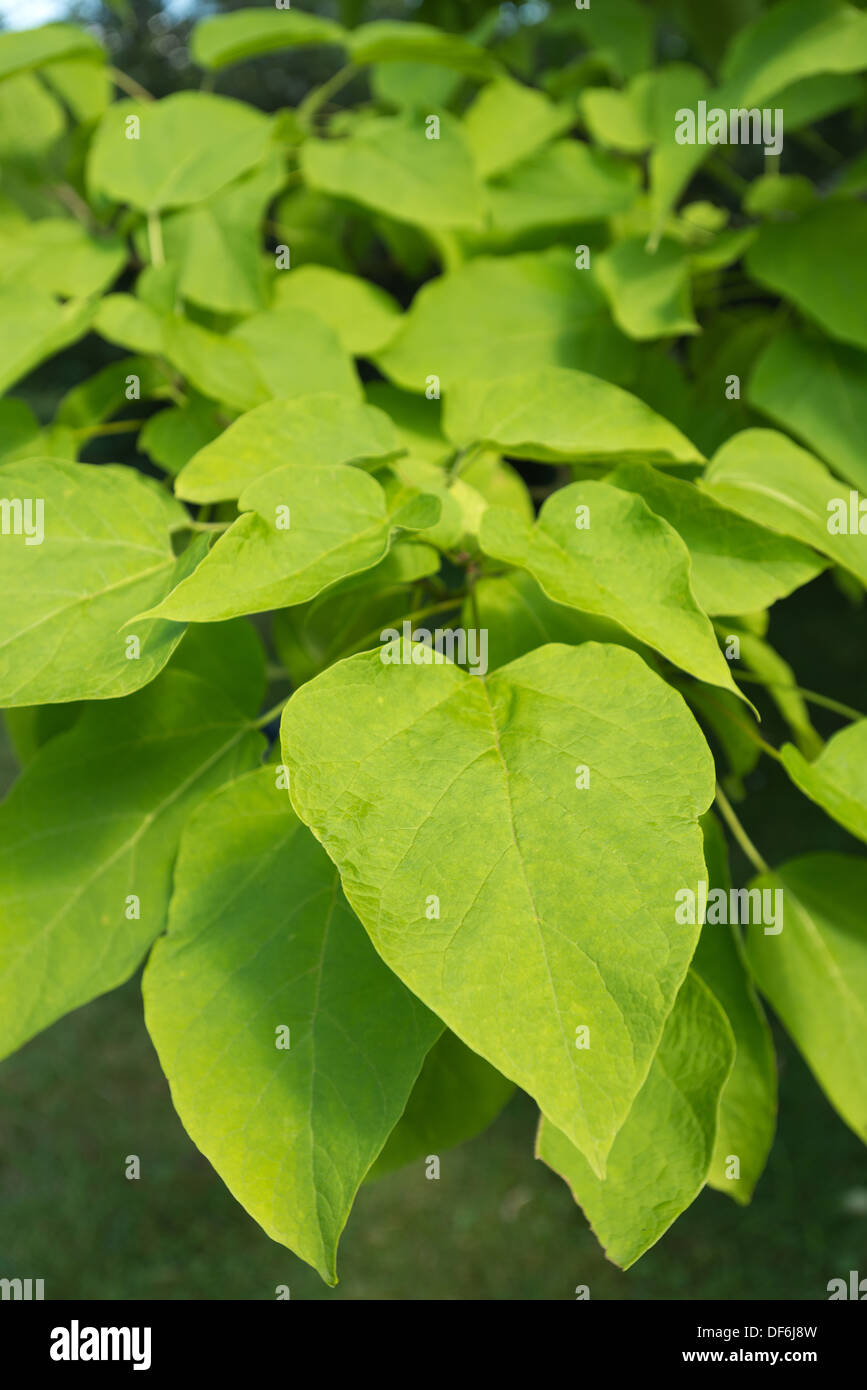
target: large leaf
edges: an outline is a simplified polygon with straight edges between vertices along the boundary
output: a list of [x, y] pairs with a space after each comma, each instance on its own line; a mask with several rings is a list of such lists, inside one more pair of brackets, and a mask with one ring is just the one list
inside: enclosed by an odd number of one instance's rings
[[398, 447], [389, 418], [380, 410], [333, 393], [316, 393], [285, 400], [272, 400], [248, 412], [193, 457], [176, 478], [176, 495], [198, 503], [237, 498], [248, 485], [290, 462], [299, 468], [347, 463], [391, 455]]
[[233, 13], [208, 16], [197, 23], [192, 32], [190, 50], [195, 62], [208, 69], [219, 70], [231, 64], [261, 55], [293, 47], [344, 43], [345, 32], [340, 25], [330, 20], [292, 8], [281, 9], [256, 7], [243, 9]]
[[832, 534], [828, 527], [834, 499], [844, 499], [848, 515], [848, 491], [816, 458], [776, 431], [753, 429], [736, 434], [719, 449], [708, 466], [700, 486], [719, 503], [768, 528], [810, 545], [867, 583], [867, 544], [860, 534]]
[[638, 458], [670, 463], [697, 463], [703, 458], [684, 435], [636, 397], [600, 378], [562, 367], [546, 366], [491, 381], [470, 379], [456, 382], [445, 399], [444, 428], [450, 439], [462, 447], [480, 440], [515, 457], [551, 462], [605, 462]]
[[867, 842], [867, 719], [862, 719], [835, 733], [814, 761], [809, 762], [793, 744], [785, 744], [781, 751], [783, 764], [795, 785], [853, 835]]
[[576, 220], [586, 222], [606, 218], [627, 211], [635, 201], [639, 185], [638, 169], [580, 141], [567, 138], [531, 155], [488, 186], [486, 198], [492, 229], [509, 237], [535, 228], [575, 226]]
[[867, 495], [867, 464], [862, 443], [867, 435], [867, 354], [848, 346], [792, 332], [775, 336], [757, 362], [745, 391], [749, 404], [806, 442], [816, 453], [828, 461], [837, 472]]
[[482, 212], [481, 187], [477, 182], [472, 157], [457, 119], [441, 114], [438, 138], [428, 138], [423, 115], [408, 114], [391, 117], [369, 116], [358, 120], [347, 137], [305, 141], [300, 150], [301, 169], [308, 185], [325, 193], [357, 202], [405, 222], [444, 228], [479, 226]]
[[97, 40], [83, 28], [68, 24], [51, 24], [38, 28], [0, 34], [0, 78], [7, 78], [16, 73], [38, 68], [61, 59], [73, 57], [86, 57], [95, 63], [103, 61], [104, 53]]
[[376, 359], [383, 372], [400, 386], [422, 393], [431, 374], [439, 376], [443, 391], [468, 378], [492, 378], [527, 371], [529, 361], [536, 367], [555, 365], [581, 369], [625, 384], [631, 378], [635, 363], [634, 348], [612, 324], [604, 298], [588, 274], [576, 270], [573, 257], [559, 247], [549, 251], [494, 258], [480, 257], [421, 288], [394, 340]]
[[[262, 113], [241, 102], [203, 92], [177, 92], [158, 102], [122, 101], [107, 108], [91, 144], [87, 167], [87, 182], [92, 191], [147, 212], [191, 204], [207, 198], [264, 159], [271, 137], [271, 122]], [[138, 118], [138, 138], [128, 138], [128, 117]]]
[[[13, 77], [0, 80], [0, 163], [5, 167], [23, 166], [28, 170], [46, 158], [66, 126], [64, 111], [61, 105], [33, 73], [23, 72]], [[101, 71], [91, 64], [93, 72]]]
[[647, 1078], [611, 1148], [604, 1180], [595, 1174], [587, 1160], [564, 1133], [543, 1116], [537, 1136], [536, 1155], [565, 1179], [611, 1261], [626, 1269], [645, 1253], [699, 1194], [707, 1178], [715, 1142], [720, 1094], [733, 1063], [734, 1043], [726, 1018], [710, 991], [691, 973], [686, 979], [670, 1015]]
[[73, 729], [48, 741], [13, 787], [0, 812], [0, 1055], [6, 1055], [65, 1013], [123, 982], [136, 969], [149, 944], [164, 929], [172, 866], [181, 830], [198, 799], [218, 785], [255, 764], [264, 744], [232, 699], [187, 671], [168, 671], [149, 687], [126, 700], [87, 708]]
[[536, 89], [504, 77], [484, 86], [463, 116], [464, 131], [479, 174], [485, 179], [500, 174], [531, 155], [553, 138], [563, 133], [574, 121], [574, 115], [567, 105], [556, 105]]
[[723, 78], [739, 95], [739, 105], [750, 106], [761, 104], [785, 87], [815, 73], [828, 72], [846, 73], [863, 69], [867, 64], [867, 17], [852, 5], [835, 0], [783, 0], [738, 33], [727, 52], [722, 71]]
[[[0, 490], [6, 498], [43, 502], [43, 542], [28, 545], [26, 535], [7, 537], [0, 546], [0, 584], [7, 610], [0, 639], [0, 705], [11, 706], [82, 699], [114, 699], [146, 685], [165, 665], [184, 632], [177, 623], [145, 621], [130, 628], [123, 626], [136, 614], [158, 602], [203, 554], [199, 543], [176, 559], [172, 549], [171, 529], [185, 523], [184, 509], [130, 469], [66, 463], [55, 460], [27, 459], [0, 467]], [[130, 635], [139, 638], [139, 656], [128, 656]]]
[[[113, 313], [108, 324], [101, 317], [99, 330], [108, 336], [119, 331], [124, 334], [124, 342], [139, 351], [160, 350], [182, 376], [204, 396], [238, 411], [245, 411], [265, 402], [275, 394], [263, 380], [257, 355], [252, 345], [231, 334], [218, 334], [177, 314], [168, 315], [162, 320], [146, 305], [141, 306], [144, 313], [132, 307], [138, 302], [133, 300], [131, 305], [123, 305], [117, 317]], [[158, 336], [159, 347], [146, 349], [143, 342], [154, 330]], [[289, 355], [292, 361], [297, 359], [297, 350]], [[258, 320], [262, 315], [255, 315], [251, 321]], [[115, 300], [126, 296], [110, 296]]]
[[429, 1052], [404, 1112], [369, 1174], [369, 1178], [377, 1178], [417, 1160], [441, 1153], [476, 1136], [490, 1125], [514, 1093], [514, 1085], [467, 1047], [452, 1032], [446, 1031]]
[[759, 925], [746, 929], [747, 960], [760, 988], [782, 1020], [832, 1104], [851, 1128], [867, 1142], [867, 1005], [867, 929], [863, 910], [867, 891], [867, 861], [838, 854], [813, 854], [788, 862], [773, 874], [759, 876], [750, 887], [783, 893], [783, 931], [767, 936]]
[[867, 293], [867, 275], [864, 262], [864, 247], [867, 240], [867, 206], [861, 203], [835, 200], [817, 205], [798, 221], [767, 222], [746, 255], [747, 267], [753, 278], [773, 289], [819, 323], [830, 335], [861, 348], [867, 348], [867, 319], [863, 308]]
[[260, 225], [266, 208], [286, 179], [284, 163], [276, 150], [258, 167], [231, 183], [209, 198], [173, 213], [164, 220], [163, 237], [167, 261], [177, 271], [177, 293], [189, 302], [225, 313], [246, 314], [266, 307], [266, 274], [260, 240]]
[[496, 58], [468, 37], [459, 34], [447, 33], [433, 26], [403, 20], [397, 21], [383, 20], [364, 24], [353, 30], [347, 35], [347, 46], [351, 60], [358, 65], [387, 62], [419, 62], [438, 65], [482, 79], [495, 75], [502, 70]]
[[[381, 962], [344, 898], [336, 869], [308, 830], [297, 819], [270, 766], [231, 782], [201, 805], [185, 829], [180, 846], [167, 934], [155, 946], [143, 982], [146, 1021], [183, 1124], [238, 1200], [274, 1239], [287, 1245], [336, 1284], [336, 1246], [360, 1183], [402, 1113], [427, 1051], [443, 1027]], [[280, 1045], [280, 1029], [288, 1029], [287, 1045]]]
[[[570, 484], [547, 499], [534, 526], [504, 508], [488, 508], [481, 521], [480, 540], [483, 550], [494, 558], [528, 570], [551, 599], [618, 622], [625, 630], [701, 680], [739, 693], [714, 636], [712, 625], [697, 603], [690, 587], [690, 555], [677, 532], [649, 509], [644, 500], [600, 481]], [[585, 518], [577, 509], [586, 509], [587, 526], [578, 529], [576, 522]]]
[[[708, 1183], [743, 1205], [749, 1202], [773, 1144], [777, 1104], [776, 1060], [770, 1029], [746, 968], [743, 945], [737, 928], [732, 923], [707, 921], [703, 926], [692, 967], [706, 983], [726, 1013], [735, 1038], [735, 1060], [722, 1092], [716, 1141], [708, 1178]], [[703, 820], [708, 887], [729, 893], [730, 886], [725, 839], [719, 821], [710, 812]], [[735, 1177], [730, 1159], [737, 1158], [740, 1170]]]
[[825, 566], [814, 552], [793, 540], [769, 530], [720, 504], [710, 492], [702, 492], [691, 483], [669, 476], [645, 463], [620, 466], [607, 480], [618, 488], [641, 495], [650, 508], [678, 531], [690, 551], [692, 589], [701, 607], [709, 614], [743, 614], [766, 608], [819, 574]]
[[697, 333], [700, 327], [693, 314], [689, 284], [689, 259], [686, 251], [675, 242], [664, 240], [649, 254], [644, 238], [627, 238], [596, 259], [596, 276], [611, 305], [613, 316], [619, 327], [632, 338], [643, 340]]
[[4, 391], [44, 360], [85, 335], [93, 317], [93, 305], [86, 301], [70, 300], [62, 305], [50, 295], [31, 288], [9, 285], [0, 289], [0, 320], [4, 328], [0, 340], [0, 392]]
[[[481, 578], [475, 587], [474, 598], [482, 627], [488, 631], [488, 670], [494, 670], [546, 643], [578, 644], [589, 641], [622, 645], [638, 652], [651, 667], [655, 659], [650, 650], [614, 621], [583, 612], [550, 599], [528, 571], [512, 570], [504, 574]], [[472, 623], [472, 602], [465, 603], [464, 620], [468, 625]]]
[[[339, 867], [345, 892], [387, 964], [472, 1048], [536, 1098], [542, 1110], [582, 1148], [596, 1172], [603, 1172], [607, 1153], [645, 1077], [696, 940], [673, 920], [674, 892], [702, 872], [700, 833], [695, 820], [712, 798], [712, 759], [683, 701], [633, 654], [615, 646], [544, 647], [484, 678], [424, 659], [430, 648], [395, 642], [389, 650], [402, 664], [384, 664], [380, 652], [364, 653], [337, 664], [297, 691], [283, 712], [282, 745], [293, 803]], [[591, 787], [575, 790], [578, 763], [590, 767]], [[579, 1048], [576, 1031], [589, 1027], [590, 1048]]]
[[64, 218], [46, 218], [27, 225], [25, 230], [17, 226], [0, 231], [0, 286], [26, 286], [38, 291], [67, 296], [85, 296], [101, 292], [114, 281], [125, 264], [127, 253], [124, 242], [117, 236], [106, 234], [99, 238], [90, 235], [80, 223]]
[[366, 356], [384, 347], [394, 335], [400, 321], [401, 307], [386, 291], [364, 279], [326, 266], [304, 265], [285, 274], [278, 275], [274, 291], [274, 304], [282, 308], [305, 310], [316, 314], [334, 329], [345, 351], [355, 356]]
[[241, 346], [249, 352], [259, 376], [270, 396], [285, 398], [323, 391], [339, 393], [355, 399], [361, 399], [360, 383], [351, 359], [330, 325], [317, 315], [302, 309], [276, 307], [251, 316], [235, 328], [227, 341]]
[[242, 514], [218, 540], [200, 565], [147, 614], [177, 621], [210, 622], [305, 602], [341, 578], [370, 568], [384, 557], [398, 528], [420, 529], [436, 523], [440, 504], [433, 498], [423, 498], [424, 505], [391, 508], [380, 482], [358, 468], [322, 465], [308, 469], [289, 465], [248, 486], [238, 499]]

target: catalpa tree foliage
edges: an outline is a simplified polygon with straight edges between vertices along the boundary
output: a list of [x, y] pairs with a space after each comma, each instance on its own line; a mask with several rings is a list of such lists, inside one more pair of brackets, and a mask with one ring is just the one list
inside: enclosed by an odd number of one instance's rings
[[[811, 696], [770, 643], [774, 605], [832, 570], [841, 607], [861, 601], [867, 580], [866, 160], [834, 150], [815, 123], [863, 113], [867, 13], [841, 0], [782, 0], [738, 27], [722, 7], [598, 1], [553, 6], [538, 30], [508, 34], [496, 12], [466, 35], [416, 21], [370, 21], [351, 28], [296, 8], [251, 8], [198, 22], [190, 45], [203, 85], [156, 100], [114, 68], [91, 32], [64, 24], [0, 36], [0, 703], [21, 771], [0, 811], [0, 1048], [6, 1056], [63, 1015], [128, 979], [142, 964], [145, 1021], [186, 1131], [260, 1227], [336, 1283], [336, 1247], [360, 1184], [411, 1162], [430, 1177], [522, 1088], [540, 1108], [536, 1155], [564, 1179], [611, 1260], [629, 1267], [708, 1185], [748, 1203], [774, 1140], [776, 1081], [767, 1000], [846, 1124], [867, 1139], [867, 719], [829, 696]], [[735, 809], [760, 758], [782, 764], [794, 802], [807, 797], [851, 836], [850, 850], [767, 864]], [[218, 91], [230, 65], [327, 47], [335, 74], [292, 108], [266, 113]], [[83, 340], [109, 345], [96, 375], [81, 370], [49, 420], [30, 408], [27, 378], [56, 355], [77, 364]], [[729, 882], [729, 839], [739, 844], [756, 877]], [[758, 715], [774, 708], [791, 733], [775, 747]], [[836, 713], [826, 742], [810, 720], [812, 698]], [[556, 67], [532, 61], [535, 41], [559, 53]], [[659, 58], [675, 25], [680, 58]]]

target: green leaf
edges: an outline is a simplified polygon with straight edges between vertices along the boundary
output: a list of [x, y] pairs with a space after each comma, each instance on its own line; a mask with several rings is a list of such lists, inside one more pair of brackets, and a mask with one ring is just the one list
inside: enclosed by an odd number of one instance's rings
[[93, 304], [82, 300], [70, 300], [62, 305], [50, 295], [36, 290], [11, 285], [0, 288], [0, 320], [4, 328], [0, 340], [0, 393], [27, 374], [38, 364], [84, 336], [90, 325], [93, 315]]
[[580, 108], [589, 132], [596, 143], [606, 147], [633, 154], [643, 153], [653, 142], [653, 133], [646, 123], [631, 92], [602, 87], [589, 87], [580, 95]]
[[343, 44], [346, 36], [342, 26], [330, 20], [293, 9], [257, 8], [244, 9], [233, 13], [209, 16], [197, 22], [191, 35], [190, 52], [195, 62], [204, 68], [218, 70], [236, 62], [293, 47], [329, 44]]
[[408, 592], [414, 581], [439, 571], [440, 557], [434, 546], [414, 541], [398, 542], [374, 568], [340, 581], [309, 603], [282, 610], [274, 615], [272, 630], [275, 646], [294, 687], [299, 686], [342, 657], [373, 645], [382, 629], [392, 625], [408, 608]]
[[86, 296], [100, 293], [116, 279], [127, 259], [126, 247], [121, 238], [110, 234], [92, 238], [78, 222], [63, 218], [51, 219], [46, 218], [28, 225], [23, 236], [20, 227], [0, 232], [0, 286], [28, 286], [38, 291], [67, 296]]
[[[643, 499], [601, 482], [579, 482], [561, 489], [545, 501], [534, 526], [502, 508], [490, 508], [482, 517], [480, 541], [485, 554], [528, 570], [551, 599], [615, 621], [633, 635], [699, 679], [739, 694], [715, 638], [710, 621], [698, 605], [690, 587], [690, 555], [677, 532], [650, 510]], [[579, 520], [589, 523], [581, 530], [576, 526]]]
[[793, 744], [785, 744], [781, 750], [782, 762], [791, 779], [800, 790], [853, 835], [867, 842], [867, 719], [862, 719], [847, 726], [833, 735], [813, 762], [809, 762]]
[[535, 1155], [565, 1179], [610, 1260], [626, 1270], [651, 1248], [698, 1195], [706, 1180], [716, 1139], [718, 1102], [734, 1059], [734, 1042], [726, 1018], [710, 992], [692, 972], [686, 979], [670, 1015], [647, 1078], [611, 1148], [606, 1176], [600, 1180], [580, 1150], [546, 1118], [541, 1118]]
[[627, 238], [596, 259], [596, 277], [610, 303], [615, 322], [630, 337], [642, 340], [696, 333], [700, 331], [692, 310], [690, 287], [690, 267], [688, 253], [674, 241], [663, 240], [650, 255], [644, 238]]
[[[702, 871], [700, 834], [695, 821], [712, 797], [712, 759], [684, 703], [633, 654], [615, 646], [545, 647], [485, 678], [413, 656], [431, 648], [395, 643], [388, 650], [404, 663], [384, 664], [380, 652], [362, 653], [332, 667], [295, 693], [283, 712], [282, 745], [294, 806], [338, 866], [346, 895], [388, 965], [465, 1043], [536, 1098], [544, 1113], [571, 1135], [598, 1173], [644, 1079], [696, 940], [674, 922], [674, 891]], [[578, 762], [591, 768], [591, 787], [575, 790]], [[590, 1027], [591, 1048], [576, 1047], [576, 1028]]]
[[24, 400], [8, 397], [0, 400], [0, 461], [5, 461], [32, 444], [39, 432], [38, 420]]
[[477, 182], [472, 157], [457, 119], [441, 112], [439, 138], [427, 138], [425, 119], [420, 115], [368, 116], [359, 119], [345, 138], [309, 139], [300, 148], [300, 168], [309, 187], [358, 203], [406, 222], [441, 228], [480, 226], [482, 211], [481, 187]]
[[[501, 575], [481, 578], [475, 586], [475, 598], [481, 626], [488, 630], [488, 669], [494, 670], [547, 643], [574, 645], [589, 641], [623, 645], [638, 653], [653, 667], [655, 658], [649, 650], [618, 624], [608, 619], [581, 612], [572, 607], [551, 601], [528, 571], [514, 570]], [[464, 612], [464, 622], [472, 623], [472, 606], [467, 603]]]
[[333, 393], [315, 393], [284, 400], [270, 401], [244, 414], [190, 460], [177, 477], [175, 488], [178, 497], [201, 503], [237, 498], [248, 485], [291, 463], [300, 470], [322, 465], [330, 466], [392, 456], [398, 446], [391, 423], [381, 410]]
[[163, 349], [163, 323], [159, 315], [146, 303], [132, 295], [124, 293], [106, 295], [98, 304], [93, 322], [93, 329], [109, 342], [141, 354], [160, 354]]
[[[122, 101], [108, 107], [91, 142], [87, 165], [87, 180], [90, 191], [147, 212], [188, 205], [208, 198], [263, 159], [271, 139], [271, 121], [258, 111], [242, 102], [204, 92], [177, 92], [157, 102]], [[128, 135], [130, 116], [138, 119], [138, 137]]]
[[462, 74], [441, 66], [419, 62], [386, 62], [373, 66], [369, 75], [371, 90], [378, 103], [399, 111], [410, 110], [424, 114], [431, 111], [437, 112], [449, 107], [463, 83]]
[[[709, 1185], [733, 1197], [742, 1206], [749, 1203], [773, 1143], [777, 1105], [776, 1062], [771, 1032], [747, 970], [742, 940], [734, 925], [709, 921], [704, 924], [692, 965], [724, 1010], [734, 1033], [735, 1062], [722, 1090], [716, 1141], [708, 1178]], [[708, 889], [730, 890], [726, 843], [719, 821], [710, 812], [703, 820]], [[731, 1157], [739, 1159], [739, 1176], [732, 1176]]]
[[867, 294], [867, 275], [864, 268], [864, 247], [867, 240], [867, 207], [859, 202], [836, 201], [818, 204], [797, 221], [766, 224], [746, 256], [747, 269], [752, 277], [792, 302], [833, 337], [867, 349], [867, 327], [863, 307]]
[[759, 926], [746, 929], [747, 960], [760, 988], [785, 1025], [831, 1103], [856, 1134], [867, 1142], [867, 1074], [863, 1062], [867, 1051], [867, 937], [863, 906], [867, 895], [867, 861], [838, 854], [811, 854], [789, 862], [774, 873], [757, 877], [751, 888], [783, 892], [784, 924], [781, 933], [768, 935]]
[[210, 402], [191, 393], [186, 405], [162, 410], [148, 419], [138, 437], [137, 448], [173, 476], [187, 465], [189, 461], [222, 433], [224, 427], [217, 410]]
[[446, 396], [444, 426], [449, 438], [462, 447], [480, 440], [513, 456], [548, 462], [614, 462], [633, 458], [652, 459], [668, 463], [700, 463], [702, 456], [682, 433], [634, 396], [595, 376], [556, 366], [546, 366], [502, 379], [456, 381]]
[[443, 463], [453, 451], [441, 429], [439, 401], [398, 389], [385, 381], [374, 381], [364, 384], [365, 395], [370, 404], [384, 411], [390, 418], [396, 432], [398, 443], [413, 456], [435, 463]]
[[812, 725], [807, 704], [798, 687], [795, 673], [785, 660], [765, 641], [755, 633], [741, 628], [739, 635], [742, 662], [746, 669], [767, 683], [767, 693], [776, 705], [794, 735], [798, 747], [809, 758], [815, 757], [823, 748], [823, 741]]
[[148, 357], [134, 356], [114, 361], [72, 388], [60, 399], [55, 414], [55, 423], [81, 429], [108, 419], [129, 406], [130, 401], [126, 393], [130, 385], [130, 377], [138, 378], [138, 387], [142, 400], [158, 395], [165, 389], [168, 379], [164, 370]]
[[19, 778], [0, 809], [0, 1054], [5, 1056], [61, 1016], [125, 981], [135, 970], [151, 942], [164, 928], [173, 862], [180, 833], [195, 803], [214, 787], [252, 766], [260, 758], [263, 741], [223, 693], [187, 672], [168, 671], [149, 687], [124, 701], [89, 707], [70, 731], [51, 739]]
[[823, 72], [846, 73], [867, 67], [867, 17], [853, 6], [836, 0], [785, 0], [757, 18], [737, 34], [726, 55], [722, 70], [723, 79], [739, 92], [739, 105], [751, 106], [763, 103], [786, 86], [813, 74]]
[[98, 120], [114, 96], [110, 70], [104, 66], [101, 51], [97, 59], [89, 54], [53, 62], [42, 70], [41, 76], [58, 95], [79, 122], [89, 123]]
[[[27, 459], [0, 467], [0, 491], [8, 499], [33, 502], [29, 517], [24, 505], [21, 518], [36, 535], [7, 535], [0, 545], [0, 585], [10, 608], [0, 649], [0, 704], [9, 706], [82, 699], [112, 699], [141, 688], [161, 670], [184, 633], [175, 623], [143, 622], [130, 629], [123, 627], [135, 614], [159, 601], [202, 555], [199, 545], [175, 559], [169, 530], [183, 524], [184, 510], [131, 469]], [[128, 657], [128, 637], [139, 638], [140, 656]], [[43, 504], [42, 541], [37, 541], [40, 500]]]
[[[381, 962], [343, 896], [337, 871], [308, 830], [296, 818], [270, 766], [232, 782], [199, 807], [182, 835], [167, 934], [155, 946], [143, 982], [146, 1021], [184, 1126], [235, 1196], [272, 1238], [290, 1247], [332, 1284], [336, 1283], [336, 1246], [357, 1190], [404, 1108], [424, 1058], [442, 1026]], [[288, 1045], [280, 1046], [281, 1029], [288, 1029]]]
[[537, 90], [504, 76], [482, 88], [463, 116], [463, 128], [479, 174], [483, 179], [501, 174], [534, 153], [573, 124], [575, 116], [568, 106], [555, 104]]
[[746, 389], [748, 403], [797, 436], [831, 465], [842, 476], [867, 495], [867, 466], [862, 445], [867, 432], [867, 354], [847, 346], [791, 332], [775, 336], [757, 362]]
[[401, 307], [390, 294], [365, 279], [324, 266], [303, 265], [285, 274], [278, 275], [274, 286], [274, 304], [281, 309], [300, 309], [316, 314], [335, 331], [344, 350], [354, 356], [367, 356], [387, 345], [400, 323]]
[[286, 398], [317, 392], [332, 392], [361, 400], [361, 388], [353, 362], [341, 344], [335, 331], [319, 316], [299, 308], [277, 307], [251, 316], [236, 327], [226, 341], [243, 346], [251, 355], [260, 378], [270, 396]]
[[835, 499], [843, 499], [848, 516], [848, 491], [817, 459], [774, 430], [744, 430], [723, 444], [712, 459], [699, 486], [716, 501], [763, 526], [812, 546], [867, 584], [867, 546], [859, 534], [832, 534], [828, 528]]
[[286, 179], [285, 163], [275, 149], [262, 164], [207, 199], [167, 216], [162, 229], [166, 258], [177, 273], [177, 293], [194, 304], [231, 314], [247, 314], [264, 308], [266, 303], [266, 271], [260, 240], [260, 225], [267, 207]]
[[692, 588], [699, 605], [709, 614], [743, 614], [767, 607], [817, 576], [825, 566], [815, 552], [742, 516], [717, 502], [711, 492], [702, 492], [691, 483], [666, 475], [646, 464], [621, 465], [607, 480], [614, 486], [641, 495], [653, 512], [665, 519], [679, 533], [690, 551]]
[[360, 66], [374, 63], [411, 61], [439, 65], [481, 79], [494, 76], [501, 72], [501, 66], [494, 56], [464, 35], [448, 33], [429, 25], [403, 20], [398, 21], [382, 20], [361, 25], [348, 33], [346, 45], [352, 62]]
[[95, 38], [82, 28], [68, 24], [52, 24], [33, 29], [0, 34], [0, 78], [8, 78], [15, 73], [27, 71], [71, 56], [86, 56], [95, 62], [104, 59], [103, 50]]
[[416, 517], [390, 510], [381, 484], [362, 470], [339, 465], [301, 468], [292, 463], [249, 485], [238, 500], [242, 514], [218, 540], [198, 568], [147, 614], [180, 621], [210, 622], [305, 602], [345, 576], [372, 568], [386, 555], [396, 528], [420, 529], [436, 521], [439, 505], [433, 498], [428, 509]]
[[625, 384], [635, 370], [635, 349], [611, 323], [604, 297], [589, 276], [575, 269], [573, 256], [559, 247], [545, 252], [497, 257], [478, 257], [453, 272], [422, 286], [393, 341], [376, 358], [378, 367], [398, 385], [415, 392], [424, 392], [429, 375], [438, 375], [443, 392], [469, 378], [503, 377], [527, 371], [528, 358], [538, 367], [559, 366], [577, 368]]
[[640, 175], [635, 167], [577, 140], [567, 139], [558, 141], [535, 153], [488, 185], [486, 199], [492, 228], [498, 233], [511, 236], [539, 227], [573, 227], [577, 219], [591, 221], [613, 216], [628, 210], [637, 198]]
[[[260, 367], [267, 359], [268, 341], [263, 333], [257, 343], [261, 350], [259, 361], [254, 346], [235, 334], [218, 334], [175, 313], [161, 320], [156, 316], [160, 334], [160, 349], [173, 366], [203, 395], [239, 411], [245, 411], [263, 403], [275, 394], [263, 380]], [[146, 317], [132, 316], [124, 322], [124, 330], [131, 321], [138, 341], [143, 342], [137, 331], [142, 324], [150, 333], [154, 321], [147, 310]], [[269, 324], [272, 351], [276, 325]], [[325, 325], [317, 324], [316, 331], [321, 339]], [[262, 315], [255, 315], [249, 322], [257, 322], [257, 330]], [[282, 368], [279, 362], [270, 364], [277, 373]]]
[[368, 1175], [370, 1179], [378, 1178], [418, 1160], [423, 1160], [474, 1138], [490, 1125], [514, 1093], [514, 1085], [467, 1047], [452, 1032], [446, 1031], [429, 1052], [402, 1116]]
[[[64, 131], [66, 123], [64, 112], [60, 104], [37, 78], [29, 73], [23, 73], [0, 81], [0, 158], [5, 168], [14, 165], [29, 166], [47, 158], [52, 147]], [[5, 252], [7, 238], [3, 237], [2, 245]]]

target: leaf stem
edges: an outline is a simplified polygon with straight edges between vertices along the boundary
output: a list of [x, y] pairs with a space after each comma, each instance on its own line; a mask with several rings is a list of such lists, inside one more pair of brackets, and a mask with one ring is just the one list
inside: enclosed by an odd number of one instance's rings
[[130, 96], [149, 101], [155, 100], [153, 94], [127, 74], [115, 67], [109, 67], [108, 72], [115, 86], [124, 91]]
[[769, 681], [758, 676], [739, 673], [739, 679], [749, 683], [759, 684], [769, 689], [786, 690], [799, 695], [806, 701], [839, 714], [844, 717], [854, 720], [861, 720], [867, 718], [863, 713], [843, 703], [815, 692], [790, 683]]
[[296, 109], [296, 117], [300, 124], [310, 129], [313, 118], [322, 106], [334, 95], [350, 82], [360, 69], [356, 64], [350, 63], [342, 67], [325, 82], [311, 90], [299, 104]]
[[289, 698], [288, 695], [278, 702], [256, 720], [252, 722], [251, 727], [259, 729], [263, 728], [281, 713]]
[[149, 248], [152, 266], [156, 269], [164, 268], [165, 264], [165, 258], [161, 224], [158, 211], [152, 210], [147, 213], [147, 227]]
[[719, 783], [716, 784], [716, 799], [722, 814], [734, 837], [748, 859], [756, 870], [760, 873], [770, 873], [769, 867], [752, 842], [746, 832]]

